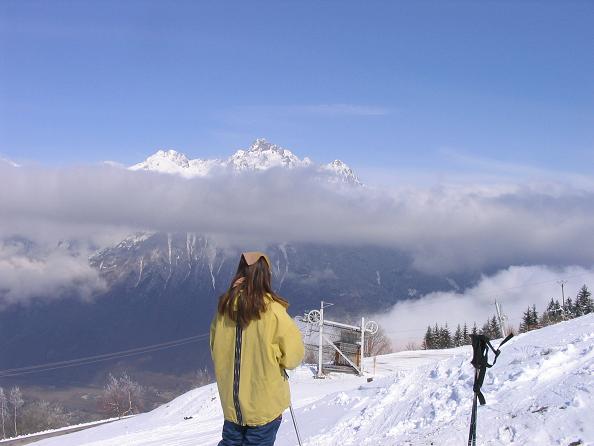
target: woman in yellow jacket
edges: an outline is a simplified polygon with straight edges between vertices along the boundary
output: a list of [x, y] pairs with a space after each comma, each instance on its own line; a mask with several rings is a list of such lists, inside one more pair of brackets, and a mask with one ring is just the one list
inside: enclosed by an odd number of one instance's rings
[[247, 252], [242, 254], [236, 274], [227, 292], [220, 297], [217, 312], [210, 327], [210, 346], [221, 403], [225, 419], [220, 446], [272, 446], [282, 419], [282, 412], [290, 406], [290, 390], [284, 370], [295, 368], [303, 360], [304, 348], [301, 334], [295, 323], [286, 312], [289, 303], [274, 293], [271, 288], [271, 264], [269, 258], [262, 252]]

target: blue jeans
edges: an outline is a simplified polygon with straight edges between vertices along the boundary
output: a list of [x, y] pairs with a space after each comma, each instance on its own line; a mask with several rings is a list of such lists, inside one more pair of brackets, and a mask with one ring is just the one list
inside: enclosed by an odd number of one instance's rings
[[229, 421], [225, 419], [222, 434], [222, 439], [217, 446], [273, 446], [279, 428], [282, 420], [282, 415], [272, 421], [262, 426], [242, 426]]

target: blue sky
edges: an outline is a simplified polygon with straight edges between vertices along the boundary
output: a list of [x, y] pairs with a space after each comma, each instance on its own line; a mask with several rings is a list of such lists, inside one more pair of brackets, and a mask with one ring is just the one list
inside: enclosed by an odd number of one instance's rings
[[322, 163], [339, 157], [358, 169], [433, 169], [491, 162], [590, 174], [594, 154], [594, 4], [590, 2], [354, 2], [344, 1], [306, 2], [24, 1], [0, 1], [0, 157], [26, 162], [64, 165], [113, 160], [128, 164], [142, 160], [159, 148], [174, 148], [192, 157], [225, 156], [261, 136]]

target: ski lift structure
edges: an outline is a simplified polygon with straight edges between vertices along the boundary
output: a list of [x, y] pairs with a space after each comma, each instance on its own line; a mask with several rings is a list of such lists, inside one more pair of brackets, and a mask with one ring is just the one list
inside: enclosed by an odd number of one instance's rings
[[[324, 309], [335, 304], [327, 302], [321, 301], [320, 309], [311, 310], [303, 316], [302, 320], [319, 331], [318, 350], [318, 361], [316, 378], [325, 378], [324, 372], [340, 372], [355, 373], [362, 377], [363, 373], [363, 366], [365, 337], [366, 333], [372, 335], [378, 332], [379, 326], [375, 321], [370, 320], [366, 321], [362, 316], [360, 326], [352, 325], [327, 319], [324, 314]], [[332, 341], [327, 333], [325, 333], [324, 326], [329, 333], [331, 328], [336, 329], [340, 329], [342, 333], [346, 333], [347, 340]], [[324, 345], [331, 347], [334, 351], [334, 356], [333, 361], [328, 361], [324, 362]], [[355, 340], [360, 337], [360, 341]]]

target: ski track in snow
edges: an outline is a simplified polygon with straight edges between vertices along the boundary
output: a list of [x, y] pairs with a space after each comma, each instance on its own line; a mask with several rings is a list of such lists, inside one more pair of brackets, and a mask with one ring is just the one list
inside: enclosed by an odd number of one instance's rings
[[[365, 380], [373, 371], [373, 359], [366, 359], [367, 377], [333, 374], [324, 380], [313, 379], [314, 367], [303, 366], [290, 373], [293, 403], [304, 444], [310, 446], [387, 445], [391, 446], [452, 445], [466, 444], [472, 403], [473, 368], [470, 364], [471, 347], [446, 350], [403, 352], [377, 357], [375, 378], [371, 383]], [[578, 441], [583, 445], [594, 445], [594, 426], [592, 419], [594, 380], [594, 314], [515, 337], [504, 346], [495, 366], [487, 371], [483, 388], [487, 404], [478, 408], [477, 445], [554, 445], [565, 446]], [[79, 432], [34, 443], [40, 446], [217, 446], [223, 420], [215, 383], [189, 392], [149, 413]], [[290, 413], [286, 410], [275, 446], [292, 446], [297, 444]]]

